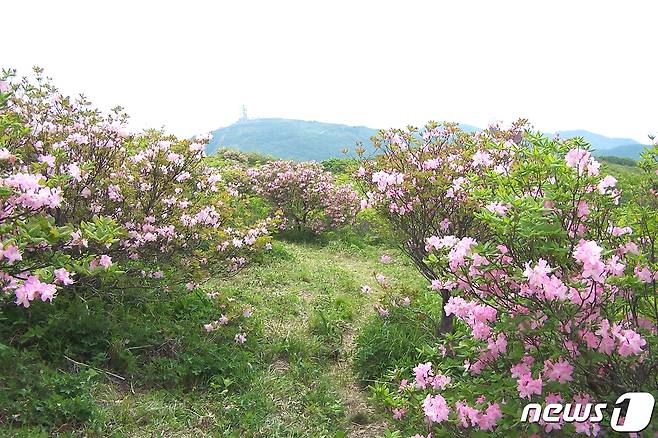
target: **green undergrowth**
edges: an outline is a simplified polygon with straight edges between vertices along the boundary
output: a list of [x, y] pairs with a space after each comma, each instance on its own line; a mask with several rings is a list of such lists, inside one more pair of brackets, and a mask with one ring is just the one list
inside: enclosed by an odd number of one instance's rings
[[438, 339], [435, 333], [440, 317], [441, 301], [439, 296], [435, 293], [428, 291], [414, 295], [409, 307], [393, 307], [389, 309], [390, 315], [385, 318], [373, 314], [362, 328], [356, 341], [357, 347], [354, 359], [355, 372], [364, 385], [368, 385], [378, 382], [385, 377], [389, 371], [399, 369], [409, 369], [418, 364], [421, 359], [425, 357], [427, 349], [434, 347], [437, 343]]

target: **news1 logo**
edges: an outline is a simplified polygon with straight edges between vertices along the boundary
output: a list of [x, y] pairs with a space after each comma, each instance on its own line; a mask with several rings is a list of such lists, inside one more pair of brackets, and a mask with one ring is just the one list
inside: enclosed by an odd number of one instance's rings
[[[547, 423], [557, 423], [563, 420], [568, 423], [575, 422], [585, 422], [598, 423], [603, 420], [603, 412], [607, 407], [606, 403], [569, 404], [551, 403], [543, 407], [537, 403], [530, 403], [524, 407], [520, 421], [538, 422], [540, 418]], [[641, 432], [650, 424], [655, 404], [655, 400], [652, 394], [643, 392], [629, 392], [622, 395], [616, 400], [611, 417], [611, 428], [617, 432]], [[619, 406], [628, 401], [625, 417], [621, 418], [622, 407]], [[531, 410], [533, 414], [529, 420]]]

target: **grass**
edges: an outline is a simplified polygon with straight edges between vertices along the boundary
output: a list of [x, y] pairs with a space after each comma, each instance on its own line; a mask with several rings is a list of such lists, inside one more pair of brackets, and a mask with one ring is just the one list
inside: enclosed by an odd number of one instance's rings
[[[22, 428], [0, 426], [1, 436], [83, 436], [146, 437], [156, 436], [299, 437], [373, 437], [382, 435], [388, 426], [387, 421], [370, 403], [353, 370], [355, 340], [364, 325], [373, 321], [373, 306], [385, 293], [377, 284], [374, 275], [381, 272], [403, 289], [420, 291], [426, 287], [424, 281], [402, 254], [381, 245], [372, 245], [350, 236], [314, 242], [278, 241], [262, 263], [251, 266], [233, 279], [213, 282], [208, 288], [252, 305], [255, 330], [245, 346], [249, 353], [239, 356], [231, 349], [202, 349], [206, 362], [210, 352], [231, 357], [216, 357], [217, 361], [236, 362], [235, 370], [247, 369], [251, 376], [247, 379], [231, 375], [231, 367], [201, 368], [204, 377], [190, 385], [168, 387], [162, 378], [154, 377], [158, 384], [151, 384], [146, 376], [120, 381], [100, 371], [91, 392], [98, 411], [87, 422], [56, 427]], [[160, 304], [178, 317], [190, 311], [200, 313], [191, 302], [184, 301], [183, 305]], [[199, 367], [192, 348], [185, 357], [192, 367]], [[383, 265], [379, 260], [384, 251], [393, 257], [393, 263]], [[164, 365], [148, 362], [149, 372], [160, 373]], [[363, 284], [372, 285], [373, 292], [367, 295], [360, 292]], [[142, 358], [131, 359], [131, 367], [142, 367]], [[185, 328], [201, 332], [201, 326]], [[73, 376], [82, 370], [69, 369]], [[180, 368], [174, 368], [177, 377], [181, 374]]]
[[386, 426], [367, 404], [365, 395], [355, 382], [351, 369], [353, 338], [371, 312], [372, 305], [379, 295], [368, 296], [361, 293], [361, 285], [375, 283], [374, 274], [379, 271], [391, 277], [419, 277], [415, 270], [398, 256], [395, 263], [383, 265], [377, 261], [383, 252], [380, 247], [365, 246], [361, 248], [333, 240], [327, 244], [279, 242], [275, 245], [273, 259], [265, 266], [247, 271], [225, 286], [240, 289], [260, 312], [264, 322], [264, 350], [268, 352], [271, 365], [251, 390], [257, 394], [268, 393], [268, 399], [261, 417], [250, 427], [262, 436], [341, 436], [344, 432], [356, 437], [357, 429], [371, 430], [377, 424]]

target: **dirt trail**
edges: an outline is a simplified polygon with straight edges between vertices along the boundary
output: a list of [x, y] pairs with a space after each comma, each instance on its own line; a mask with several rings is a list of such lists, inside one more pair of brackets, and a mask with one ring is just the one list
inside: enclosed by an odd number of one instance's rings
[[349, 422], [347, 430], [348, 436], [357, 438], [364, 437], [372, 438], [382, 435], [388, 426], [388, 423], [378, 415], [370, 403], [364, 390], [359, 386], [355, 377], [352, 372], [351, 355], [353, 346], [354, 334], [350, 333], [345, 336], [343, 343], [343, 352], [336, 363], [332, 367], [330, 373], [335, 381], [347, 413]]
[[[377, 413], [368, 398], [366, 391], [359, 385], [356, 377], [353, 372], [352, 360], [356, 338], [361, 327], [374, 310], [373, 306], [378, 299], [378, 295], [372, 294], [361, 305], [357, 312], [358, 317], [343, 331], [342, 346], [338, 359], [331, 367], [330, 374], [335, 381], [348, 417], [348, 437], [360, 438], [381, 436], [388, 427], [388, 422], [382, 417], [381, 413]], [[353, 257], [332, 260], [337, 264], [353, 272], [355, 277], [362, 279], [368, 278], [374, 274], [373, 268], [375, 263]]]

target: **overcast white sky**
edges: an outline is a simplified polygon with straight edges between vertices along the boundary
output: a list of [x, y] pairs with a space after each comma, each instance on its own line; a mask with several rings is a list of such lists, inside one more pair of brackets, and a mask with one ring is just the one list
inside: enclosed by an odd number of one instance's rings
[[4, 1], [0, 7], [0, 66], [17, 68], [25, 74], [32, 65], [41, 65], [67, 95], [83, 92], [103, 109], [122, 104], [131, 115], [134, 128], [165, 126], [168, 131], [184, 136], [215, 129], [235, 122], [244, 103], [251, 117], [283, 117], [361, 125], [379, 128], [421, 124], [430, 119], [456, 121], [483, 127], [491, 121], [528, 117], [538, 129], [547, 131], [582, 128], [610, 136], [629, 137], [645, 143], [647, 133], [658, 131], [658, 2], [654, 1], [456, 1], [222, 1], [213, 2], [117, 1], [36, 1]]

